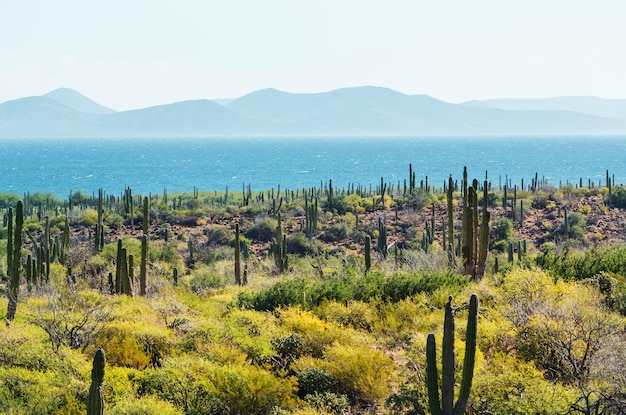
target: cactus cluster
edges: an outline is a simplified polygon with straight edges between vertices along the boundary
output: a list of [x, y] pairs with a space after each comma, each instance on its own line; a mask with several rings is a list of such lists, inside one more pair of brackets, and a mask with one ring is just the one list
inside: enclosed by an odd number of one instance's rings
[[278, 219], [276, 231], [276, 236], [272, 240], [270, 248], [270, 252], [274, 257], [276, 267], [278, 272], [281, 273], [287, 270], [288, 266], [288, 258], [286, 244], [286, 235], [282, 234], [282, 229], [281, 216], [278, 212]]
[[116, 266], [115, 283], [110, 288], [112, 293], [128, 295], [132, 296], [133, 290], [133, 274], [134, 260], [132, 255], [127, 254], [127, 250], [123, 247], [123, 243], [122, 239], [117, 239], [117, 249]]
[[484, 274], [488, 249], [490, 213], [488, 211], [488, 183], [485, 179], [483, 186], [483, 202], [481, 220], [479, 228], [478, 190], [479, 191], [478, 181], [474, 179], [471, 186], [468, 186], [467, 173], [467, 168], [464, 168], [463, 176], [462, 201], [463, 199], [462, 212], [461, 249], [460, 251], [463, 261], [463, 270], [464, 274], [469, 275], [475, 280], [480, 280]]
[[307, 195], [305, 193], [305, 232], [308, 238], [312, 238], [316, 232], [318, 223], [318, 202], [316, 198], [309, 203]]
[[436, 358], [436, 344], [434, 334], [430, 333], [427, 338], [426, 353], [427, 357], [426, 384], [427, 382], [429, 408], [431, 415], [463, 415], [467, 406], [472, 383], [475, 363], [477, 328], [478, 298], [474, 293], [470, 298], [468, 320], [466, 332], [466, 342], [461, 384], [456, 403], [454, 401], [455, 371], [455, 359], [454, 342], [455, 330], [453, 310], [451, 304], [452, 296], [445, 307], [444, 328], [442, 347], [442, 366], [441, 389], [440, 393], [438, 372]]

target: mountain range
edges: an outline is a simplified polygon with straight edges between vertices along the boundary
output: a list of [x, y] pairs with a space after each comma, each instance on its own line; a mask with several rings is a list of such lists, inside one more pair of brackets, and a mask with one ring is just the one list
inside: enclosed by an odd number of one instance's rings
[[260, 90], [232, 100], [194, 100], [119, 112], [101, 105], [71, 89], [61, 88], [44, 95], [11, 100], [0, 104], [0, 137], [182, 137], [205, 136], [408, 136], [431, 135], [594, 134], [626, 134], [626, 100], [611, 100], [594, 97], [560, 97], [544, 99], [499, 99], [452, 104], [424, 95], [408, 95], [387, 88], [364, 86], [340, 89], [322, 93], [289, 93], [271, 89]]

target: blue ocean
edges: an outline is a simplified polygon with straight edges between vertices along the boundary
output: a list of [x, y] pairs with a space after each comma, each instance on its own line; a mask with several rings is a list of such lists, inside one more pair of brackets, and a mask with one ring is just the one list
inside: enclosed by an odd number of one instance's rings
[[39, 191], [65, 197], [72, 191], [80, 190], [89, 194], [101, 187], [109, 194], [119, 194], [129, 185], [135, 194], [161, 193], [165, 188], [170, 193], [191, 191], [196, 187], [202, 190], [239, 191], [243, 184], [250, 184], [253, 191], [274, 188], [290, 189], [316, 187], [331, 178], [336, 189], [350, 185], [375, 186], [381, 178], [390, 183], [403, 182], [409, 175], [409, 163], [413, 166], [418, 182], [428, 176], [429, 183], [440, 186], [451, 175], [460, 179], [464, 165], [468, 167], [469, 176], [483, 180], [486, 171], [493, 184], [503, 183], [506, 176], [518, 184], [522, 178], [529, 184], [535, 173], [556, 185], [568, 182], [576, 184], [580, 179], [603, 183], [607, 169], [614, 176], [616, 184], [626, 183], [626, 136], [588, 136], [440, 137], [318, 138], [314, 137], [124, 139], [0, 139], [0, 146], [3, 156], [0, 165], [0, 192], [21, 194]]

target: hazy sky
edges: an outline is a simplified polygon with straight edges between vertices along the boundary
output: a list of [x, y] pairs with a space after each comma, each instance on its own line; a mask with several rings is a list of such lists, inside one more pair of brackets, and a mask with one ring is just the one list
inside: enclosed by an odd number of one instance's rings
[[319, 0], [311, 1], [285, 0], [0, 0], [0, 102], [30, 95], [40, 95], [60, 87], [73, 88], [104, 105], [120, 110], [201, 98], [234, 98], [262, 88], [271, 87], [290, 92], [320, 92], [348, 86], [371, 85], [388, 87], [409, 94], [426, 94], [448, 102], [493, 98], [592, 95], [608, 98], [626, 98], [626, 0]]

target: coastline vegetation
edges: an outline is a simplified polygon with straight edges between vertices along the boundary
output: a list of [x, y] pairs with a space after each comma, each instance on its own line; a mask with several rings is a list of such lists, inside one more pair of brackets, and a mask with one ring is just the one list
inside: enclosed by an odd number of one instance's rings
[[[0, 326], [0, 413], [12, 414], [230, 414], [426, 414], [434, 411], [433, 400], [440, 383], [452, 388], [443, 399], [460, 402], [460, 414], [624, 414], [626, 405], [626, 187], [613, 184], [608, 171], [604, 183], [582, 182], [553, 185], [535, 175], [526, 183], [497, 183], [450, 177], [441, 187], [420, 179], [419, 183], [411, 167], [406, 181], [365, 188], [355, 183], [340, 189], [330, 181], [317, 188], [252, 190], [248, 183], [239, 190], [205, 191], [195, 188], [190, 193], [135, 195], [129, 187], [120, 195], [73, 192], [66, 198], [38, 192], [24, 195], [0, 194], [3, 221], [0, 231], [0, 317], [7, 323]], [[443, 342], [445, 353], [456, 349], [456, 363], [441, 363], [432, 351]], [[452, 328], [443, 320], [476, 321], [478, 325]], [[471, 342], [476, 351], [469, 364], [463, 351]]]

